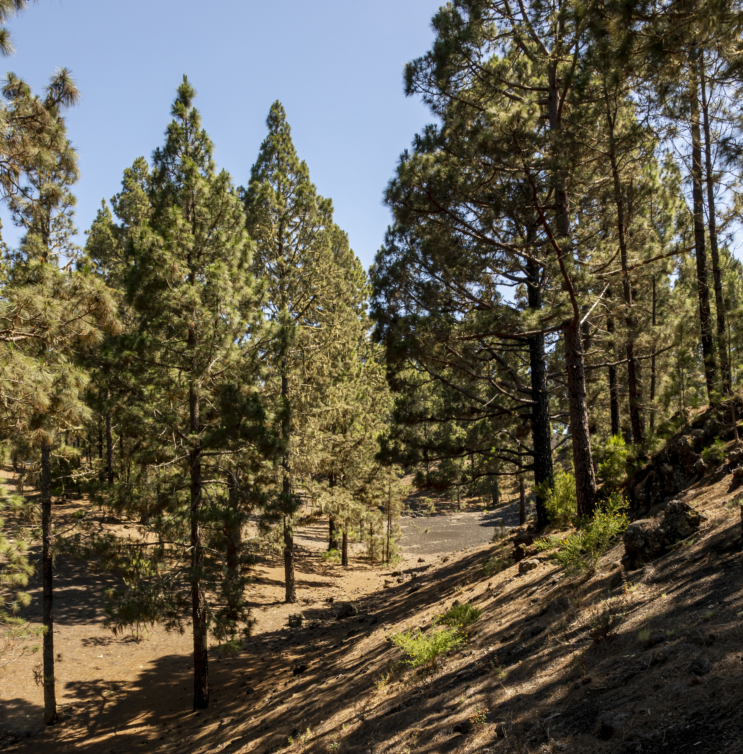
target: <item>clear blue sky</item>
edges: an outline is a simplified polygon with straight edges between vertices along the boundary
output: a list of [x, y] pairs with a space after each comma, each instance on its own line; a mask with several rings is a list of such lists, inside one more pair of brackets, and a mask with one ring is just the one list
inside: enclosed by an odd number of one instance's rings
[[[271, 103], [278, 99], [284, 104], [299, 156], [306, 161], [319, 192], [333, 200], [338, 224], [348, 232], [352, 246], [367, 268], [380, 245], [391, 216], [382, 203], [382, 193], [400, 154], [430, 117], [421, 102], [402, 94], [403, 64], [428, 50], [433, 39], [430, 20], [443, 0], [273, 0], [213, 0], [40, 0], [8, 24], [17, 52], [0, 62], [40, 91], [56, 68], [69, 67], [82, 93], [82, 101], [68, 116], [68, 132], [80, 156], [81, 178], [75, 192], [78, 198], [77, 221], [81, 231], [89, 226], [102, 198], [108, 199], [118, 190], [123, 169], [161, 144], [176, 86], [185, 72], [199, 93], [196, 102], [215, 147], [216, 162], [231, 173], [236, 184], [245, 184], [265, 132], [265, 120]], [[3, 236], [11, 243], [16, 235], [5, 218]]]

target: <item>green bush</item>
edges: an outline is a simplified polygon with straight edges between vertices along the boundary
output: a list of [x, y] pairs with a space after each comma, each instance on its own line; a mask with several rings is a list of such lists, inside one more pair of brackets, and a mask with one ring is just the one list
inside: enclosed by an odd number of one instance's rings
[[460, 605], [455, 603], [448, 611], [438, 618], [437, 623], [439, 623], [464, 630], [479, 619], [482, 614], [481, 610], [469, 604]]
[[321, 554], [322, 559], [327, 563], [337, 564], [341, 563], [342, 559], [342, 555], [339, 551], [335, 549], [331, 549]]
[[420, 629], [410, 630], [396, 634], [390, 637], [391, 643], [400, 649], [408, 658], [405, 662], [413, 668], [424, 666], [433, 666], [440, 655], [456, 648], [464, 642], [465, 638], [457, 628], [448, 628], [433, 632], [429, 635], [424, 634]]
[[600, 557], [626, 529], [629, 522], [627, 514], [628, 505], [625, 499], [619, 493], [615, 493], [597, 509], [593, 517], [583, 519], [579, 521], [577, 530], [563, 539], [551, 537], [540, 540], [535, 544], [539, 551], [554, 550], [549, 556], [552, 561], [565, 568], [570, 574], [593, 568]]
[[604, 450], [604, 460], [598, 465], [598, 476], [607, 489], [615, 490], [624, 482], [626, 476], [627, 464], [629, 456], [629, 451], [623, 438], [621, 435], [615, 435], [609, 438]]
[[706, 464], [710, 465], [720, 463], [725, 457], [727, 451], [727, 447], [725, 442], [719, 438], [717, 438], [712, 445], [709, 446], [702, 451], [702, 456]]
[[551, 523], [562, 526], [566, 525], [575, 517], [577, 509], [577, 502], [575, 480], [574, 476], [571, 472], [558, 471], [555, 477], [554, 486], [543, 491], [548, 519]]

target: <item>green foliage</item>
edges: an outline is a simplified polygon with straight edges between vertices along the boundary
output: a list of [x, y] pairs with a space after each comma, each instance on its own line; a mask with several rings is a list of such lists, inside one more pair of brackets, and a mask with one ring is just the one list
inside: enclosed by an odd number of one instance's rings
[[598, 470], [598, 475], [607, 490], [613, 490], [618, 488], [624, 481], [626, 477], [628, 459], [630, 454], [623, 437], [620, 435], [616, 435], [609, 438], [604, 449], [604, 460], [599, 463]]
[[324, 562], [332, 564], [339, 564], [341, 561], [341, 553], [335, 549], [331, 549], [321, 554], [321, 558], [322, 558]]
[[436, 620], [435, 622], [457, 628], [463, 631], [478, 620], [482, 614], [482, 610], [469, 604], [455, 604]]
[[719, 437], [710, 445], [702, 450], [702, 456], [706, 464], [711, 465], [719, 464], [725, 457], [727, 452], [727, 444]]
[[[0, 484], [0, 529], [0, 636], [8, 631], [10, 627], [18, 628], [18, 613], [22, 607], [29, 606], [32, 597], [24, 590], [35, 568], [29, 559], [29, 546], [32, 540], [33, 530], [20, 524], [31, 505], [28, 500], [18, 495], [8, 495], [5, 486]], [[5, 516], [9, 513], [14, 517], [16, 523], [10, 527]]]
[[541, 490], [544, 497], [548, 520], [555, 525], [564, 526], [575, 518], [577, 509], [575, 478], [571, 472], [559, 471], [554, 476], [554, 487]]
[[625, 499], [618, 493], [614, 493], [606, 502], [597, 509], [593, 517], [580, 520], [576, 531], [563, 538], [553, 536], [535, 542], [539, 551], [551, 551], [550, 559], [565, 569], [569, 574], [593, 568], [600, 557], [625, 530], [630, 520], [627, 515], [628, 505]]
[[413, 629], [391, 636], [390, 640], [393, 645], [399, 648], [408, 659], [404, 662], [414, 668], [433, 666], [441, 654], [454, 650], [466, 641], [457, 627], [438, 630], [433, 630], [428, 636], [419, 629]]

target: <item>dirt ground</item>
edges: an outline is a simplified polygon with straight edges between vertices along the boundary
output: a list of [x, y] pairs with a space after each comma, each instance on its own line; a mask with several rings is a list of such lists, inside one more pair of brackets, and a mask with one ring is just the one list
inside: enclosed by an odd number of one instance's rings
[[[737, 494], [731, 477], [722, 471], [706, 478], [683, 496], [707, 516], [701, 534], [644, 569], [629, 574], [628, 590], [618, 578], [621, 545], [606, 553], [594, 573], [568, 578], [542, 555], [536, 568], [522, 575], [517, 564], [487, 579], [482, 567], [493, 546], [473, 540], [491, 530], [489, 515], [467, 515], [450, 526], [452, 540], [438, 539], [446, 522], [419, 517], [405, 523], [404, 562], [394, 569], [378, 569], [356, 558], [348, 571], [322, 562], [326, 526], [311, 527], [299, 541], [299, 606], [306, 619], [302, 629], [288, 629], [285, 619], [298, 607], [283, 605], [279, 563], [259, 564], [250, 594], [258, 621], [255, 634], [238, 655], [226, 659], [210, 653], [212, 704], [207, 712], [191, 713], [189, 638], [154, 630], [142, 644], [110, 636], [96, 616], [106, 582], [75, 572], [70, 564], [59, 563], [58, 651], [62, 654], [58, 685], [64, 720], [58, 727], [41, 732], [41, 693], [29, 678], [35, 659], [26, 658], [0, 677], [6, 749], [24, 754], [122, 754], [134, 751], [198, 754], [273, 754], [277, 752], [358, 754], [539, 753], [743, 754], [743, 722], [739, 713], [743, 700], [743, 563], [738, 546], [739, 512], [730, 504]], [[445, 657], [429, 674], [401, 667], [399, 652], [387, 639], [406, 627], [430, 630], [435, 618], [456, 600], [473, 604], [483, 611], [464, 648]], [[595, 643], [590, 628], [608, 611], [622, 617], [609, 640]], [[337, 620], [340, 602], [352, 602], [359, 612], [345, 620]], [[654, 647], [637, 639], [645, 631], [663, 636]], [[420, 554], [425, 542], [442, 548], [442, 556]]]
[[[119, 751], [109, 738], [158, 740], [163, 726], [179, 726], [178, 720], [190, 717], [192, 698], [190, 668], [191, 636], [150, 626], [139, 643], [131, 635], [115, 636], [104, 625], [105, 590], [120, 584], [116, 576], [90, 573], [84, 565], [59, 556], [55, 563], [55, 644], [58, 703], [62, 718], [85, 720], [85, 731], [72, 736], [68, 743], [98, 751]], [[323, 521], [297, 533], [297, 579], [299, 606], [283, 603], [283, 564], [278, 558], [257, 564], [248, 593], [255, 623], [250, 647], [255, 667], [248, 677], [258, 680], [263, 668], [290, 639], [284, 634], [289, 614], [300, 610], [308, 621], [332, 619], [338, 602], [354, 602], [382, 591], [391, 570], [369, 565], [363, 557], [353, 557], [349, 570], [325, 563], [319, 555], [326, 549], [327, 524]], [[454, 552], [490, 541], [497, 514], [466, 512], [422, 518], [415, 515], [403, 518], [402, 561], [394, 570], [407, 568], [434, 554]], [[20, 738], [35, 741], [42, 729], [43, 689], [34, 680], [34, 669], [40, 668], [41, 654], [36, 651], [10, 663], [0, 672], [0, 751]], [[231, 685], [237, 661], [211, 654], [212, 708], [218, 709]], [[33, 624], [40, 624], [41, 587], [37, 576], [29, 586], [33, 602], [25, 615]], [[58, 528], [64, 526], [79, 502], [59, 502], [53, 508]], [[511, 505], [498, 515], [510, 519], [519, 512]], [[127, 525], [112, 527], [126, 534]], [[1, 474], [7, 484], [11, 475]]]

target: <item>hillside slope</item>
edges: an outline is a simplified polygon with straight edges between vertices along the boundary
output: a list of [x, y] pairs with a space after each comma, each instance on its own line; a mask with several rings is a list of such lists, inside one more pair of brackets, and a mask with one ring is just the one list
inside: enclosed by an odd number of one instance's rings
[[[520, 575], [518, 563], [488, 579], [481, 568], [493, 549], [486, 545], [437, 559], [433, 565], [408, 560], [398, 575], [382, 572], [378, 589], [360, 596], [354, 603], [357, 613], [339, 621], [337, 601], [306, 611], [303, 628], [277, 628], [254, 637], [238, 656], [218, 662], [220, 680], [212, 709], [200, 714], [181, 711], [156, 720], [134, 696], [115, 726], [99, 726], [93, 707], [83, 704], [70, 711], [61, 726], [24, 740], [6, 743], [11, 751], [52, 754], [147, 751], [209, 753], [330, 752], [368, 754], [430, 754], [452, 752], [693, 752], [697, 754], [743, 752], [743, 598], [743, 563], [740, 546], [740, 515], [736, 500], [736, 483], [725, 464], [712, 468], [678, 496], [707, 516], [699, 534], [642, 569], [628, 573], [624, 584], [619, 566], [623, 551], [621, 543], [605, 554], [592, 574], [568, 578], [542, 554], [537, 567]], [[443, 659], [433, 672], [423, 673], [400, 665], [401, 654], [387, 639], [407, 627], [432, 628], [433, 620], [456, 601], [477, 606], [483, 611], [466, 645]], [[139, 687], [160, 694], [181, 694], [183, 684], [152, 676]], [[605, 639], [599, 638], [606, 623], [614, 628]]]

